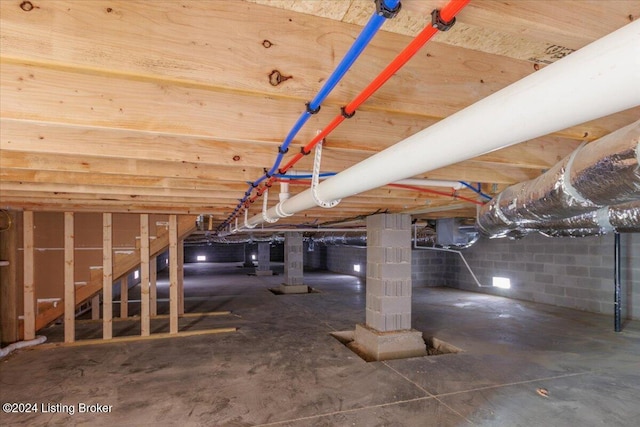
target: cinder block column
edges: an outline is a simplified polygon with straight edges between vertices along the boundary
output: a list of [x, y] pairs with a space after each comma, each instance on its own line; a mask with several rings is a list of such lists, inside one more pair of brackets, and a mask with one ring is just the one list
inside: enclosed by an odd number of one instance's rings
[[366, 325], [371, 328], [382, 332], [411, 329], [411, 232], [410, 215], [396, 215], [385, 214], [367, 217], [367, 258]]
[[285, 282], [281, 285], [280, 290], [285, 293], [308, 293], [308, 287], [303, 284], [303, 237], [301, 233], [293, 232], [285, 232], [284, 256]]
[[259, 242], [258, 245], [258, 266], [255, 273], [259, 276], [266, 275], [272, 275], [273, 273], [270, 267], [270, 244], [267, 242]]
[[366, 325], [356, 325], [355, 342], [365, 350], [369, 356], [377, 360], [426, 355], [426, 347], [420, 332], [411, 330], [411, 217], [405, 214], [381, 214], [367, 217], [367, 269], [366, 292]]

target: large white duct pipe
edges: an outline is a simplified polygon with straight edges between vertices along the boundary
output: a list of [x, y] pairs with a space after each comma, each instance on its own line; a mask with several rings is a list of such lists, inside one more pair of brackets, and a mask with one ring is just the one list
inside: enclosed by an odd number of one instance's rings
[[[458, 112], [320, 183], [317, 188], [318, 198], [325, 201], [344, 198], [400, 180], [478, 156], [491, 151], [538, 137], [640, 105], [640, 21], [635, 21], [545, 68]], [[279, 204], [278, 211], [287, 215], [297, 213], [316, 206], [309, 189]], [[251, 226], [263, 223], [263, 215], [259, 214], [248, 219]], [[281, 217], [273, 206], [266, 213], [269, 218]]]

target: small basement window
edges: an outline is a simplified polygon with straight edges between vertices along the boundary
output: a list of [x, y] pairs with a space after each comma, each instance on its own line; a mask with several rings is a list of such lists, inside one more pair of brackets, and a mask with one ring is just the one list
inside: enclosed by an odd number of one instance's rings
[[502, 277], [498, 277], [494, 276], [493, 279], [492, 283], [493, 287], [495, 287], [503, 289], [510, 289], [511, 286], [509, 278]]
[[359, 264], [354, 264], [353, 267], [353, 271], [356, 272], [360, 272], [361, 270], [361, 265]]
[[197, 261], [206, 261], [206, 256], [204, 255], [197, 255]]

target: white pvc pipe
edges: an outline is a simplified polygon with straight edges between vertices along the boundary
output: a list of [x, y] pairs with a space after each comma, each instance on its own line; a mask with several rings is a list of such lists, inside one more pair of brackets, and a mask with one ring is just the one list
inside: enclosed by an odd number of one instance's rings
[[[344, 198], [400, 180], [479, 156], [488, 152], [516, 144], [640, 105], [640, 20], [633, 22], [550, 65], [458, 112], [320, 183], [317, 188], [318, 198], [328, 201]], [[309, 189], [280, 203], [279, 211], [288, 215], [316, 207]], [[255, 215], [248, 221], [252, 225], [263, 222], [262, 215]], [[277, 218], [276, 208], [272, 207], [267, 213], [270, 218]]]
[[460, 182], [456, 181], [441, 180], [419, 179], [403, 179], [398, 181], [394, 182], [394, 184], [408, 185], [412, 186], [429, 187], [443, 187], [452, 188], [456, 190], [462, 189], [464, 186]]
[[[459, 181], [446, 180], [442, 180], [422, 179], [413, 178], [411, 179], [405, 179], [394, 182], [394, 184], [399, 184], [426, 187], [430, 186], [435, 187], [443, 187], [452, 188], [458, 190], [464, 187]], [[313, 174], [311, 172], [299, 171], [287, 171], [287, 177], [305, 176]], [[330, 177], [321, 177], [318, 179], [323, 180], [327, 179]], [[282, 179], [286, 180], [286, 177]]]
[[20, 341], [13, 343], [9, 345], [4, 348], [0, 349], [0, 359], [8, 355], [12, 352], [18, 349], [38, 345], [43, 343], [47, 340], [46, 336], [37, 336], [35, 339], [26, 341]]

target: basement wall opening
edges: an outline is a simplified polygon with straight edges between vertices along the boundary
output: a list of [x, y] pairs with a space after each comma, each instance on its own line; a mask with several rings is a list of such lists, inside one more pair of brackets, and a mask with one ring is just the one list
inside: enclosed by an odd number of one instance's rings
[[[456, 354], [464, 351], [463, 350], [451, 344], [437, 338], [428, 336], [423, 332], [422, 337], [425, 343], [426, 351], [426, 356], [436, 356], [450, 354]], [[361, 349], [354, 341], [354, 331], [336, 331], [329, 334], [348, 348], [366, 362], [372, 362], [377, 361]], [[402, 358], [403, 357], [384, 359], [385, 360], [390, 360]]]

